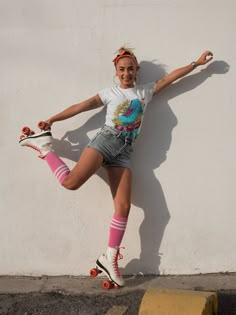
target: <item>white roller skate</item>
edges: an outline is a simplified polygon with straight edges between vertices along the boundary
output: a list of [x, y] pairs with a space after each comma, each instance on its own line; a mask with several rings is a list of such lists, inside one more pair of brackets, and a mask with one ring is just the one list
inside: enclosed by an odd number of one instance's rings
[[37, 134], [36, 134], [28, 127], [24, 127], [22, 130], [23, 135], [20, 138], [19, 144], [22, 146], [26, 146], [31, 148], [39, 152], [40, 153], [39, 157], [43, 159], [52, 149], [51, 150], [52, 136], [50, 130], [43, 130], [39, 124], [39, 128], [44, 131]]
[[103, 288], [106, 289], [110, 289], [113, 285], [116, 289], [117, 288], [124, 286], [124, 280], [121, 275], [119, 270], [118, 263], [118, 259], [122, 259], [124, 257], [120, 254], [120, 250], [117, 246], [117, 248], [112, 248], [108, 247], [106, 253], [101, 255], [99, 258], [96, 262], [96, 268], [95, 268], [90, 271], [90, 275], [93, 277], [97, 276], [99, 273], [104, 272], [107, 276], [109, 279], [109, 281], [104, 281], [103, 284]]

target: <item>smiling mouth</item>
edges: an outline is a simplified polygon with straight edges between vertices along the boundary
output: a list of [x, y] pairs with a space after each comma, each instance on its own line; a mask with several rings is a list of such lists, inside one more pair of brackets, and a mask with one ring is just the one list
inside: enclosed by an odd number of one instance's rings
[[132, 80], [131, 76], [130, 78], [125, 78], [123, 79], [124, 81], [128, 81]]

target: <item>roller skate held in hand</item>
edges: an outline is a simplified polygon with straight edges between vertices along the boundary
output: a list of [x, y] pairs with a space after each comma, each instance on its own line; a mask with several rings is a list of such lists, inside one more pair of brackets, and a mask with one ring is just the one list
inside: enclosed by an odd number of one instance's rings
[[39, 152], [40, 153], [39, 158], [44, 158], [45, 157], [47, 153], [51, 151], [51, 147], [52, 135], [50, 131], [50, 128], [45, 122], [41, 121], [38, 124], [38, 128], [42, 131], [36, 134], [35, 133], [35, 132], [28, 127], [26, 126], [22, 128], [22, 134], [20, 138], [19, 144], [22, 146], [26, 146], [31, 148]]

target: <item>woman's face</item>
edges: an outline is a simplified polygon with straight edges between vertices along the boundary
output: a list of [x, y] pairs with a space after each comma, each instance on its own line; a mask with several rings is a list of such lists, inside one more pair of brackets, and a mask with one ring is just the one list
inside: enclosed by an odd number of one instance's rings
[[134, 87], [134, 84], [136, 80], [136, 77], [138, 69], [137, 65], [133, 59], [129, 57], [123, 57], [119, 59], [116, 65], [116, 74], [118, 77], [120, 81], [120, 87], [123, 88], [129, 88]]

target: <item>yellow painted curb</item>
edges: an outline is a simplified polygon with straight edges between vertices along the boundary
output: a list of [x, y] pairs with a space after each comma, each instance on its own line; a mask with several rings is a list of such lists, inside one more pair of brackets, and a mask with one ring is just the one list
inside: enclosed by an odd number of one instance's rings
[[176, 290], [166, 289], [150, 288], [145, 293], [141, 303], [139, 311], [139, 315], [217, 315], [217, 297], [216, 293], [212, 292], [191, 291], [187, 290]]

